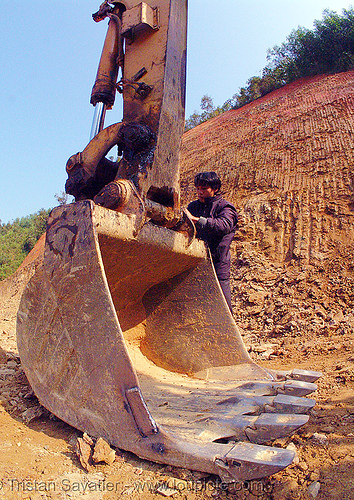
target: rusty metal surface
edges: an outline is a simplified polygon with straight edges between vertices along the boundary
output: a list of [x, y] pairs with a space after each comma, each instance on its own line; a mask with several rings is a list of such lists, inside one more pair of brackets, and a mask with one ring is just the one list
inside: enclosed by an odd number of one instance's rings
[[[186, 44], [187, 18], [187, 0], [156, 0], [153, 6], [159, 10], [159, 29], [151, 34], [142, 33], [135, 36], [131, 44], [126, 45], [124, 72], [124, 78], [129, 80], [144, 66], [148, 72], [144, 75], [144, 82], [154, 88], [145, 100], [136, 99], [135, 90], [127, 86], [123, 91], [124, 103], [124, 112], [123, 121], [145, 123], [156, 135], [156, 145], [153, 162], [138, 172], [139, 178], [139, 187], [143, 195], [155, 201], [170, 206], [179, 207], [179, 148], [184, 125]], [[132, 10], [137, 2], [127, 1], [127, 8]]]
[[[83, 152], [72, 156], [67, 163], [68, 179], [65, 190], [79, 200], [87, 198], [93, 199], [103, 187], [116, 178], [128, 179], [133, 181], [142, 197], [170, 208], [177, 214], [180, 208], [179, 171], [179, 153], [184, 124], [187, 11], [187, 0], [156, 0], [153, 6], [132, 0], [127, 0], [116, 4], [113, 9], [106, 1], [96, 16], [97, 21], [110, 17], [108, 29], [91, 98], [92, 104], [104, 103], [104, 107], [112, 107], [115, 97], [116, 89], [123, 94], [123, 128], [108, 150], [106, 138], [111, 132], [100, 131], [90, 142]], [[109, 165], [104, 157], [115, 143], [123, 156], [119, 164]], [[107, 206], [103, 195], [101, 204], [110, 208], [114, 203], [109, 200]], [[116, 83], [119, 68], [122, 68], [122, 78]], [[124, 55], [122, 41], [123, 33], [126, 38]], [[99, 131], [102, 124], [102, 114], [99, 118]]]
[[[191, 244], [184, 235], [150, 223], [142, 225], [138, 215], [115, 212], [85, 201], [54, 209], [48, 223], [44, 266], [30, 282], [24, 293], [19, 310], [17, 331], [19, 352], [25, 372], [36, 394], [43, 405], [64, 421], [96, 437], [101, 436], [114, 445], [133, 452], [143, 458], [218, 474], [228, 480], [257, 478], [277, 472], [291, 463], [293, 452], [254, 444], [263, 442], [266, 436], [286, 436], [307, 421], [307, 416], [293, 416], [307, 406], [297, 400], [283, 396], [281, 401], [271, 395], [286, 390], [289, 380], [275, 381], [269, 373], [251, 362], [212, 273], [201, 271], [210, 265], [204, 244], [196, 239]], [[221, 369], [231, 362], [239, 364], [223, 368], [233, 370], [234, 380], [228, 372], [227, 380], [190, 377], [187, 371]], [[209, 294], [204, 301], [190, 300], [200, 287], [198, 276], [206, 282], [205, 293]], [[243, 435], [253, 442], [233, 443], [227, 440]], [[211, 318], [209, 306], [212, 300], [220, 312]], [[251, 420], [243, 416], [250, 415], [266, 411], [267, 416]], [[202, 414], [211, 419], [201, 425]], [[294, 414], [286, 415], [283, 409], [291, 409]], [[168, 323], [165, 317], [166, 311], [172, 314]], [[159, 286], [164, 293], [155, 294]], [[235, 378], [251, 380], [242, 382]], [[223, 308], [229, 316], [225, 318]]]
[[66, 169], [68, 176], [65, 187], [67, 193], [74, 195], [77, 201], [82, 199], [93, 198], [105, 185], [114, 180], [117, 172], [118, 165], [108, 160], [104, 157], [114, 145], [119, 142], [121, 129], [123, 125], [118, 123], [106, 128], [93, 138], [82, 152], [76, 154], [69, 158], [66, 165]]
[[[18, 313], [17, 334], [21, 361], [29, 381], [42, 404], [64, 421], [96, 437], [102, 437], [112, 444], [148, 459], [220, 475], [226, 481], [253, 479], [275, 473], [290, 464], [294, 456], [292, 451], [258, 445], [266, 440], [289, 435], [309, 419], [304, 413], [313, 407], [314, 401], [297, 397], [314, 392], [316, 374], [296, 372], [292, 374], [271, 372], [252, 362], [224, 298], [204, 242], [195, 239], [195, 226], [179, 215], [179, 147], [184, 124], [184, 108], [187, 0], [155, 0], [153, 5], [133, 0], [110, 2], [106, 0], [94, 17], [97, 22], [109, 16], [110, 22], [91, 100], [93, 104], [103, 103], [102, 111], [113, 104], [118, 70], [123, 69], [122, 79], [116, 84], [124, 99], [124, 121], [99, 131], [84, 150], [68, 159], [66, 190], [78, 200], [93, 199], [55, 208], [49, 217], [43, 266], [35, 275], [25, 290]], [[119, 162], [111, 162], [104, 157], [114, 144], [123, 155]], [[126, 38], [123, 66], [122, 35]]]
[[127, 11], [123, 13], [122, 28], [122, 35], [128, 39], [128, 42], [132, 43], [139, 32], [143, 30], [155, 30], [159, 29], [159, 7], [152, 7], [144, 2], [140, 2], [139, 4], [131, 8]]
[[123, 66], [123, 40], [121, 34], [121, 20], [123, 9], [123, 5], [116, 5], [113, 9], [108, 8], [102, 9], [100, 14], [93, 15], [95, 21], [103, 20], [106, 16], [110, 18], [107, 33], [102, 51], [95, 82], [92, 90], [90, 103], [96, 106], [99, 101], [103, 103], [109, 108], [112, 107], [115, 101], [116, 89], [116, 85], [119, 68]]

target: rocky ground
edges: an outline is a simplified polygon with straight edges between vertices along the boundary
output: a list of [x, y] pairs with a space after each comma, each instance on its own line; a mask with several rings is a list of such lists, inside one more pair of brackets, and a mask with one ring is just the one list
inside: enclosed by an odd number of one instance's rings
[[117, 449], [105, 462], [86, 464], [76, 455], [78, 440], [84, 446], [81, 433], [57, 419], [40, 406], [27, 382], [17, 354], [15, 338], [15, 318], [20, 296], [24, 286], [40, 258], [40, 249], [11, 277], [0, 283], [0, 346], [0, 499], [80, 499], [91, 500], [125, 498], [148, 500], [170, 496], [178, 500], [258, 498], [273, 500], [318, 499], [345, 500], [354, 499], [354, 355], [353, 351], [354, 331], [354, 266], [353, 253], [348, 251], [313, 266], [296, 263], [285, 266], [272, 263], [250, 243], [238, 240], [234, 249], [232, 285], [235, 317], [240, 326], [252, 357], [261, 365], [281, 369], [296, 367], [323, 371], [316, 395], [317, 404], [307, 425], [290, 438], [277, 441], [277, 446], [293, 448], [296, 452], [294, 463], [284, 471], [264, 480], [226, 486], [217, 477], [149, 462]]
[[[332, 75], [325, 75], [295, 82], [244, 107], [221, 115], [183, 134], [181, 169], [182, 202], [186, 205], [194, 196], [193, 179], [196, 172], [214, 170], [221, 176], [226, 198], [235, 204], [242, 219], [233, 250], [232, 279], [234, 314], [253, 359], [263, 366], [279, 369], [304, 368], [323, 372], [315, 398], [317, 402], [308, 424], [290, 438], [274, 443], [297, 451], [292, 465], [282, 472], [261, 481], [225, 485], [216, 477], [144, 461], [126, 452], [108, 450], [100, 462], [95, 446], [96, 463], [87, 457], [95, 444], [42, 408], [31, 391], [18, 359], [15, 335], [15, 318], [21, 294], [36, 265], [40, 261], [43, 244], [38, 245], [15, 274], [0, 284], [0, 499], [109, 500], [119, 498], [149, 500], [169, 496], [177, 500], [260, 498], [264, 500], [354, 500], [354, 268], [353, 223], [354, 71]], [[81, 461], [76, 452], [78, 442], [81, 450]]]
[[248, 242], [238, 242], [233, 263], [233, 290], [235, 319], [243, 330], [245, 340], [254, 359], [268, 367], [288, 369], [294, 366], [322, 371], [324, 376], [318, 381], [317, 404], [308, 425], [284, 444], [292, 443], [296, 446], [298, 456], [293, 467], [271, 478], [272, 490], [269, 498], [277, 499], [288, 498], [305, 498], [311, 488], [310, 499], [319, 488], [317, 498], [354, 499], [354, 478], [353, 471], [354, 449], [354, 353], [353, 349], [354, 333], [354, 267], [353, 252], [349, 249], [337, 250], [333, 256], [315, 265], [303, 265], [297, 262], [286, 266], [276, 265], [266, 258]]

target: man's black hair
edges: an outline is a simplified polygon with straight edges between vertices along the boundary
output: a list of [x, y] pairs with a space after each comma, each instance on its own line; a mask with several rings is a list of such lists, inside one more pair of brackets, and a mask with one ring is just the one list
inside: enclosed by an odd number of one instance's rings
[[216, 192], [220, 191], [221, 185], [221, 181], [219, 177], [216, 172], [201, 172], [196, 175], [194, 179], [194, 184], [196, 187], [199, 186], [209, 186]]

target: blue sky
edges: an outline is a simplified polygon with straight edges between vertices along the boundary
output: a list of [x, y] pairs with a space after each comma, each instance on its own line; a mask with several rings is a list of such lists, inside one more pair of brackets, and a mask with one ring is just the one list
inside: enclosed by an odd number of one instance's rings
[[[97, 10], [102, 0], [38, 0], [16, 3], [11, 0], [0, 0], [0, 59], [1, 63], [0, 100], [1, 117], [0, 122], [0, 219], [3, 223], [56, 205], [55, 194], [63, 191], [66, 178], [65, 163], [71, 155], [84, 149], [88, 142], [93, 112], [89, 100], [107, 27], [106, 21], [97, 24], [92, 21], [91, 14]], [[266, 62], [267, 49], [282, 43], [294, 28], [301, 26], [312, 28], [314, 19], [321, 19], [323, 10], [328, 9], [341, 13], [343, 8], [349, 8], [352, 3], [338, 0], [212, 0], [189, 0], [188, 56], [187, 67], [187, 117], [199, 108], [200, 98], [207, 93], [212, 97], [216, 106], [222, 104], [242, 87], [251, 76], [259, 75]], [[117, 102], [113, 110], [107, 113], [107, 125], [121, 120], [121, 98], [117, 95]]]

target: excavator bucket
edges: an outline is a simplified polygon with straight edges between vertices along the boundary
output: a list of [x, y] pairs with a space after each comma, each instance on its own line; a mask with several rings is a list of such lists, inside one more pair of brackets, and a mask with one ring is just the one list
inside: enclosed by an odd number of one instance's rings
[[[187, 0], [155, 0], [153, 6], [135, 0], [105, 1], [94, 16], [96, 21], [109, 17], [109, 26], [91, 99], [96, 108], [92, 139], [84, 150], [68, 159], [66, 191], [76, 197], [76, 202], [53, 210], [48, 221], [43, 266], [33, 277], [24, 292], [18, 312], [17, 332], [19, 353], [24, 370], [35, 393], [43, 405], [61, 419], [75, 427], [149, 460], [217, 474], [226, 482], [259, 478], [275, 473], [292, 463], [294, 452], [267, 445], [274, 439], [288, 435], [306, 423], [314, 401], [305, 397], [316, 389], [318, 373], [305, 371], [275, 372], [260, 367], [250, 359], [223, 295], [205, 244], [196, 238], [193, 223], [181, 217], [179, 202], [179, 150], [184, 121]], [[123, 122], [102, 128], [105, 109], [112, 106], [117, 86], [124, 99]], [[113, 163], [104, 157], [113, 145], [118, 145], [121, 161]], [[121, 80], [116, 83], [119, 68], [123, 71]]]
[[302, 397], [317, 389], [313, 382], [319, 374], [309, 372], [291, 375], [271, 373], [251, 361], [223, 296], [204, 244], [196, 239], [192, 242], [183, 234], [148, 222], [141, 227], [138, 217], [114, 212], [87, 200], [54, 209], [48, 222], [43, 268], [32, 278], [24, 293], [19, 309], [17, 331], [20, 357], [30, 383], [42, 404], [60, 418], [75, 427], [149, 460], [215, 473], [227, 482], [265, 477], [292, 463], [293, 451], [263, 445], [274, 439], [289, 435], [308, 421], [308, 411], [314, 406], [314, 400]]

